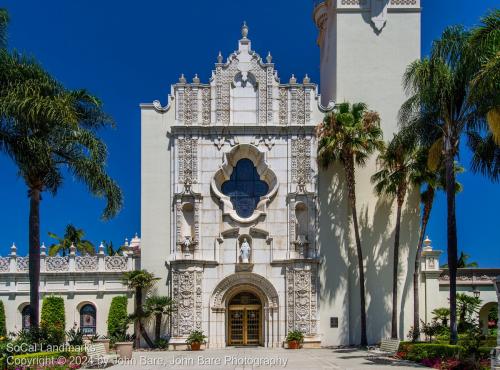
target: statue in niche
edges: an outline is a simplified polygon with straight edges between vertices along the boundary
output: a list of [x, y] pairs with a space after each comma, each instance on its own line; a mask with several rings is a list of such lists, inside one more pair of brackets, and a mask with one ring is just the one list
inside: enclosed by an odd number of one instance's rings
[[246, 238], [245, 237], [242, 243], [241, 242], [240, 250], [240, 254], [241, 262], [244, 263], [249, 263], [250, 252], [251, 250], [250, 246]]
[[191, 248], [193, 245], [194, 244], [192, 239], [191, 236], [187, 235], [186, 235], [184, 240], [182, 243], [183, 249], [186, 257], [192, 256], [191, 255]]

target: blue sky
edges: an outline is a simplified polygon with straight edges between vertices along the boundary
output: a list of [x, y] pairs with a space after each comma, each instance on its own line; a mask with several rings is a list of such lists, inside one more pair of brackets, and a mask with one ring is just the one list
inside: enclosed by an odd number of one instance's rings
[[[59, 80], [70, 88], [86, 88], [104, 100], [105, 108], [116, 120], [118, 128], [105, 130], [102, 135], [109, 148], [109, 172], [119, 183], [125, 195], [125, 209], [114, 219], [107, 222], [99, 221], [104, 202], [89, 195], [83, 186], [69, 177], [55, 198], [44, 193], [41, 210], [41, 238], [47, 245], [52, 242], [47, 235], [48, 230], [62, 235], [66, 224], [72, 223], [86, 231], [89, 239], [96, 243], [104, 239], [118, 244], [140, 230], [140, 124], [139, 103], [160, 99], [164, 104], [171, 85], [182, 72], [190, 79], [197, 72], [203, 81], [207, 81], [219, 50], [226, 56], [236, 48], [242, 21], [247, 20], [254, 49], [264, 56], [270, 50], [283, 81], [293, 73], [300, 79], [307, 72], [313, 81], [319, 81], [319, 51], [315, 43], [316, 31], [311, 19], [312, 1], [268, 0], [238, 1], [233, 0], [205, 1], [147, 1], [58, 0], [46, 1], [5, 0], [1, 6], [8, 8], [12, 17], [9, 32], [9, 46], [33, 55]], [[500, 266], [498, 227], [498, 208], [500, 204], [500, 185], [491, 183], [480, 175], [465, 173], [460, 178], [465, 191], [457, 196], [457, 219], [459, 231], [459, 245], [484, 267]], [[6, 255], [13, 241], [21, 254], [27, 253], [28, 233], [28, 202], [26, 188], [9, 159], [0, 154], [2, 209], [0, 217], [0, 254]], [[500, 0], [423, 0], [422, 33], [422, 54], [428, 53], [431, 43], [447, 25], [460, 23], [470, 26], [478, 23], [480, 18], [487, 10], [500, 5]], [[428, 232], [436, 248], [446, 249], [446, 217], [444, 196], [440, 195], [435, 205]], [[467, 166], [469, 156], [464, 154], [462, 160]]]

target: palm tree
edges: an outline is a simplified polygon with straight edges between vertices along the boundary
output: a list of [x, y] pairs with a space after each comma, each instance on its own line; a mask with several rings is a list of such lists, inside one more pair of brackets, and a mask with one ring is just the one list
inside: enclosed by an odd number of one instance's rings
[[398, 322], [397, 315], [398, 311], [397, 307], [398, 297], [398, 276], [401, 222], [402, 209], [408, 189], [411, 184], [411, 177], [418, 169], [418, 164], [417, 157], [418, 149], [412, 139], [408, 141], [405, 135], [395, 135], [391, 142], [381, 152], [378, 158], [378, 162], [381, 169], [372, 176], [371, 180], [375, 185], [375, 191], [379, 196], [383, 194], [396, 197], [397, 206], [393, 257], [393, 276], [392, 299], [392, 313], [391, 336], [394, 340], [398, 338]]
[[[470, 255], [467, 254], [462, 251], [461, 250], [460, 256], [458, 259], [457, 264], [457, 268], [474, 268], [478, 267], [478, 263], [476, 262], [468, 262]], [[449, 265], [445, 264], [441, 266], [444, 268], [448, 268], [448, 266]]]
[[450, 311], [449, 308], [445, 307], [440, 307], [442, 308], [437, 308], [432, 311], [432, 313], [434, 316], [433, 320], [441, 320], [441, 322], [443, 326], [447, 326], [448, 324], [448, 319], [450, 315]]
[[[413, 330], [414, 336], [413, 340], [417, 340], [420, 332], [419, 299], [419, 283], [421, 256], [425, 234], [430, 217], [435, 197], [436, 191], [445, 189], [445, 179], [444, 168], [442, 167], [437, 171], [431, 171], [428, 165], [429, 157], [429, 148], [420, 147], [416, 155], [416, 166], [414, 170], [410, 175], [410, 182], [415, 186], [420, 188], [424, 187], [420, 194], [420, 202], [422, 206], [421, 221], [419, 235], [419, 239], [416, 252], [414, 264], [413, 282], [414, 306], [414, 319]], [[462, 173], [464, 169], [455, 162], [455, 173]], [[462, 188], [461, 184], [456, 182], [456, 191], [460, 192]]]
[[58, 240], [58, 244], [52, 244], [49, 248], [49, 255], [53, 256], [61, 252], [63, 256], [70, 252], [70, 247], [73, 245], [76, 249], [76, 250], [82, 254], [86, 254], [95, 255], [95, 246], [88, 240], [84, 240], [83, 238], [85, 234], [84, 230], [76, 228], [73, 224], [68, 224], [65, 229], [65, 234], [62, 238], [51, 232], [47, 234], [52, 238]]
[[31, 325], [37, 329], [39, 322], [39, 282], [40, 260], [40, 211], [41, 193], [48, 192], [55, 194], [64, 181], [64, 176], [67, 172], [86, 185], [90, 192], [99, 197], [104, 197], [107, 202], [102, 217], [108, 219], [114, 216], [122, 206], [122, 194], [116, 183], [107, 175], [105, 170], [107, 155], [106, 145], [96, 136], [96, 130], [113, 122], [103, 111], [99, 100], [84, 90], [68, 90], [55, 80], [38, 64], [32, 59], [0, 50], [0, 136], [1, 150], [7, 153], [18, 167], [20, 176], [26, 184], [30, 201], [29, 228], [29, 264]]
[[[446, 29], [439, 40], [433, 43], [431, 56], [411, 63], [405, 73], [403, 82], [409, 96], [408, 100], [402, 105], [400, 112], [400, 121], [403, 125], [412, 129], [426, 145], [432, 146], [430, 151], [438, 154], [437, 158], [442, 158], [445, 170], [447, 209], [447, 244], [448, 264], [450, 268], [450, 344], [457, 344], [456, 295], [457, 243], [455, 160], [459, 154], [461, 134], [487, 129], [484, 110], [470, 99], [470, 85], [477, 73], [480, 66], [477, 55], [470, 47], [470, 33], [458, 25]], [[439, 167], [439, 163], [434, 161], [434, 171]]]
[[107, 255], [111, 256], [116, 255], [117, 255], [123, 252], [124, 248], [124, 246], [123, 245], [119, 247], [119, 248], [115, 250], [112, 241], [108, 242], [107, 241], [103, 241], [103, 244], [106, 250]]
[[351, 212], [355, 235], [356, 249], [357, 254], [360, 292], [361, 345], [367, 346], [366, 323], [365, 280], [363, 255], [358, 223], [356, 203], [355, 170], [356, 166], [363, 166], [371, 154], [383, 148], [382, 131], [380, 127], [380, 118], [376, 112], [368, 111], [365, 103], [358, 103], [351, 105], [347, 103], [342, 103], [337, 106], [335, 111], [325, 117], [322, 123], [318, 126], [317, 133], [319, 141], [318, 150], [318, 160], [322, 166], [327, 167], [336, 162], [340, 162], [344, 168], [348, 193], [348, 199]]
[[480, 68], [472, 81], [471, 86], [470, 98], [474, 103], [479, 105], [487, 114], [487, 121], [495, 143], [500, 146], [500, 97], [498, 93], [498, 87], [500, 84], [500, 9], [494, 9], [481, 19], [482, 23], [481, 25], [472, 30], [470, 40], [471, 48], [474, 50], [480, 64]]
[[129, 288], [135, 290], [135, 311], [133, 316], [134, 324], [135, 344], [136, 348], [140, 348], [140, 340], [141, 335], [147, 343], [150, 348], [154, 347], [153, 343], [150, 339], [142, 323], [142, 319], [146, 317], [143, 307], [142, 300], [143, 302], [143, 294], [153, 287], [158, 279], [151, 273], [146, 270], [135, 270], [124, 273], [124, 278]]
[[7, 29], [9, 21], [9, 17], [8, 12], [5, 8], [0, 8], [0, 49], [5, 49], [7, 45]]
[[146, 299], [145, 304], [145, 311], [149, 314], [153, 315], [155, 319], [155, 342], [160, 341], [161, 323], [163, 315], [170, 315], [172, 311], [173, 299], [167, 296], [151, 296]]

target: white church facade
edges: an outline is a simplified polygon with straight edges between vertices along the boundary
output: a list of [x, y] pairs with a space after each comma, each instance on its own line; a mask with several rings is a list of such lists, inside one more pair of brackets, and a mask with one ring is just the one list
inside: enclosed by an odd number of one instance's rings
[[[139, 266], [161, 278], [155, 289], [158, 294], [172, 296], [176, 302], [170, 321], [164, 321], [163, 332], [171, 334], [171, 345], [182, 349], [191, 330], [204, 330], [209, 348], [249, 345], [281, 347], [288, 332], [296, 329], [305, 333], [305, 346], [312, 347], [357, 344], [360, 340], [360, 312], [357, 264], [343, 172], [340, 167], [318, 168], [315, 128], [336, 102], [363, 102], [380, 114], [385, 140], [389, 140], [397, 129], [397, 111], [406, 98], [400, 82], [407, 65], [420, 57], [420, 0], [329, 0], [315, 4], [313, 18], [319, 33], [317, 41], [320, 48], [320, 88], [307, 76], [280, 79], [271, 54], [263, 58], [253, 50], [246, 24], [242, 27], [236, 50], [225, 58], [219, 53], [209, 81], [203, 81], [196, 75], [190, 82], [183, 75], [172, 87], [165, 106], [158, 101], [141, 105], [141, 239], [134, 238], [132, 249], [112, 261], [100, 253], [84, 271], [74, 256], [69, 256], [62, 270], [44, 271], [42, 294], [58, 294], [64, 297], [75, 323], [85, 301], [95, 307], [98, 334], [105, 334], [105, 320], [111, 297], [132, 293], [119, 281], [119, 274]], [[376, 197], [369, 179], [376, 169], [375, 156], [356, 175], [359, 221], [365, 259], [368, 341], [374, 343], [390, 334], [393, 232], [396, 214], [391, 200]], [[400, 337], [404, 339], [412, 323], [412, 269], [419, 229], [419, 198], [417, 189], [408, 195], [402, 221], [398, 308]], [[0, 296], [7, 308], [9, 330], [14, 330], [12, 316], [20, 326], [22, 310], [29, 299], [26, 270], [18, 270], [17, 256], [0, 258]], [[433, 308], [446, 305], [446, 275], [439, 266], [439, 253], [427, 245], [422, 264], [420, 297], [421, 317], [430, 321]], [[491, 280], [498, 271], [476, 271], [473, 280], [463, 280], [461, 289], [472, 292], [479, 285], [484, 303], [497, 300]]]
[[[157, 102], [141, 105], [141, 210], [142, 266], [163, 278], [159, 290], [177, 297], [177, 306], [172, 321], [173, 340], [181, 343], [194, 327], [205, 331], [210, 347], [246, 344], [280, 346], [288, 330], [299, 329], [306, 333], [306, 346], [339, 345], [359, 342], [359, 292], [353, 239], [341, 168], [322, 170], [317, 167], [315, 127], [337, 101], [365, 102], [381, 115], [385, 137], [390, 138], [397, 128], [397, 111], [404, 100], [401, 79], [407, 64], [420, 57], [420, 7], [417, 1], [384, 1], [385, 6], [378, 12], [381, 1], [330, 1], [318, 3], [312, 15], [319, 30], [318, 44], [321, 50], [321, 97], [315, 84], [308, 77], [280, 79], [271, 56], [262, 58], [252, 50], [247, 28], [243, 27], [237, 50], [226, 58], [219, 54], [209, 82], [202, 82], [197, 75], [190, 82], [183, 76], [173, 85], [166, 106]], [[390, 284], [392, 276], [390, 262], [394, 220], [390, 201], [379, 200], [374, 194], [369, 178], [375, 170], [375, 157], [359, 171], [357, 178], [360, 219], [366, 259], [368, 330], [369, 341], [373, 342], [386, 335], [390, 321]], [[407, 260], [414, 255], [418, 233], [418, 195], [416, 191], [408, 198], [404, 221], [400, 276], [400, 333], [403, 338], [409, 328], [412, 316], [411, 273]], [[249, 263], [242, 260], [242, 248], [249, 250]]]

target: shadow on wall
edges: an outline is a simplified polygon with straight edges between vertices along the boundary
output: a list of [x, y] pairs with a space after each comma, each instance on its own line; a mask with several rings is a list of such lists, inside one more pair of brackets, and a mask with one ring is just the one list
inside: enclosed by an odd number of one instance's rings
[[[319, 217], [319, 245], [322, 262], [320, 269], [320, 307], [327, 307], [334, 316], [339, 316], [339, 329], [327, 329], [340, 331], [336, 335], [339, 344], [356, 344], [360, 342], [360, 330], [359, 310], [360, 304], [357, 256], [352, 226], [351, 213], [348, 207], [348, 202], [344, 171], [340, 165], [336, 165], [320, 171], [319, 182], [320, 188]], [[370, 210], [369, 205], [358, 203], [358, 214], [365, 266], [366, 288], [367, 334], [369, 343], [379, 342], [381, 338], [390, 337], [392, 306], [392, 267], [396, 205], [391, 199], [382, 197], [377, 200], [374, 211]], [[400, 301], [398, 308], [399, 330], [399, 338], [404, 339], [407, 331], [406, 325], [412, 323], [405, 318], [412, 317], [412, 280], [414, 256], [418, 240], [419, 222], [418, 212], [419, 194], [417, 190], [412, 190], [408, 196], [402, 213], [398, 277], [399, 283], [398, 290]], [[326, 333], [323, 333], [326, 338], [333, 338]]]
[[[339, 316], [339, 328], [329, 328], [323, 324], [321, 330], [327, 345], [329, 340], [339, 344], [349, 344], [349, 296], [347, 254], [349, 248], [350, 226], [347, 210], [348, 204], [344, 173], [340, 165], [331, 166], [326, 170], [319, 171], [319, 216], [318, 247], [321, 261], [319, 273], [320, 277], [320, 311], [324, 323], [326, 316]], [[330, 333], [324, 332], [325, 330], [337, 332]]]

